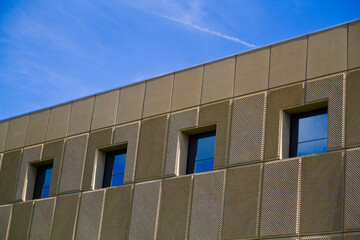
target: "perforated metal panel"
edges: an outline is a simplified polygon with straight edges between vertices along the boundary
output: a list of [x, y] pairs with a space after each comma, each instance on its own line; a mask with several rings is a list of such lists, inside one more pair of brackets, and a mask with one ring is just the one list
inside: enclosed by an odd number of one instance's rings
[[121, 126], [116, 128], [114, 134], [114, 145], [119, 144], [127, 142], [127, 146], [126, 161], [124, 177], [124, 183], [130, 183], [134, 181], [135, 174], [135, 170], [137, 155], [139, 138], [140, 128], [140, 122], [130, 124]]
[[12, 208], [12, 205], [2, 205], [4, 206], [0, 206], [0, 239], [6, 239], [7, 234], [8, 234], [10, 219], [11, 212]]
[[355, 149], [351, 149], [346, 152], [346, 160], [345, 195], [345, 218], [344, 227], [346, 230], [355, 229], [360, 229], [360, 147]]
[[97, 240], [99, 235], [100, 223], [102, 212], [102, 208], [104, 196], [104, 190], [100, 190], [98, 191], [86, 192], [82, 194], [81, 199], [76, 234], [76, 239], [81, 240], [81, 239], [88, 240], [95, 239]]
[[51, 232], [51, 240], [74, 239], [76, 221], [78, 213], [79, 205], [80, 193], [75, 194], [67, 194], [62, 196], [58, 196], [56, 200], [56, 204], [53, 221]]
[[11, 240], [13, 239], [16, 240], [20, 239], [18, 240], [28, 239], [29, 230], [30, 226], [32, 213], [33, 211], [33, 207], [34, 201], [29, 201], [25, 202], [17, 203], [13, 205], [12, 214], [10, 222], [10, 226], [8, 238]]
[[314, 236], [302, 237], [301, 240], [310, 240], [314, 239], [319, 240], [343, 240], [342, 235], [324, 235], [322, 236]]
[[88, 135], [81, 135], [67, 140], [65, 148], [63, 163], [60, 180], [59, 192], [67, 192], [76, 191], [80, 190], [82, 182], [83, 171], [85, 159], [85, 154], [87, 143]]
[[152, 239], [156, 238], [155, 233], [157, 218], [157, 214], [159, 206], [160, 193], [161, 189], [161, 181], [152, 181], [150, 182], [140, 183], [135, 185], [131, 218], [130, 224], [129, 239], [133, 239], [136, 240], [141, 239], [143, 240]]
[[235, 100], [234, 99], [233, 108], [230, 147], [230, 157], [229, 161], [230, 165], [240, 163], [255, 161], [259, 161], [263, 160], [264, 138], [265, 116], [266, 92], [261, 93], [239, 98]]
[[196, 127], [198, 123], [198, 114], [199, 108], [194, 109], [177, 113], [171, 115], [170, 120], [168, 139], [166, 156], [165, 171], [165, 175], [173, 175], [185, 174], [186, 169], [187, 155], [188, 141], [188, 137], [181, 133], [181, 129]]
[[306, 86], [306, 103], [310, 103], [316, 101], [324, 100], [328, 100], [328, 149], [336, 149], [344, 147], [344, 135], [345, 127], [344, 129], [345, 115], [345, 96], [344, 92], [345, 86], [345, 73], [335, 75], [318, 79], [307, 81]]
[[356, 233], [352, 233], [344, 234], [344, 240], [359, 240], [360, 238], [360, 233], [358, 232]]
[[50, 235], [51, 226], [53, 218], [55, 203], [55, 198], [49, 198], [45, 199], [42, 199], [35, 202], [31, 225], [30, 236], [29, 238], [34, 240], [45, 239], [49, 239]]
[[220, 238], [221, 234], [222, 217], [224, 197], [225, 179], [225, 170], [221, 171], [213, 172], [196, 175], [195, 174], [192, 204], [190, 219], [189, 239], [216, 239]]
[[302, 160], [301, 202], [300, 234], [337, 232], [342, 230], [343, 222], [343, 207], [344, 169], [344, 152], [339, 151], [337, 152], [333, 152], [304, 156]]
[[288, 234], [295, 234], [298, 232], [299, 212], [299, 197], [300, 165], [300, 158], [278, 161], [265, 164], [264, 173], [263, 189], [262, 206], [260, 228], [260, 232], [261, 236], [281, 235]]

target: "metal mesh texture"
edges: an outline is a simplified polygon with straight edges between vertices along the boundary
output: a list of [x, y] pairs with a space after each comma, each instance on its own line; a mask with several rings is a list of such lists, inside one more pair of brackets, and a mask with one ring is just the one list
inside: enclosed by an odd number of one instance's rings
[[134, 182], [136, 162], [137, 157], [138, 147], [140, 128], [140, 122], [135, 122], [137, 123], [134, 123], [122, 126], [116, 128], [114, 134], [114, 144], [117, 145], [115, 144], [127, 143], [126, 162], [125, 166], [124, 183], [129, 183]]
[[55, 204], [55, 198], [46, 198], [48, 199], [43, 199], [35, 202], [33, 213], [31, 226], [30, 235], [29, 239], [33, 240], [44, 239], [49, 239], [50, 235], [51, 225], [53, 217], [54, 210]]
[[263, 159], [264, 139], [265, 115], [266, 93], [261, 93], [239, 98], [234, 100], [233, 107], [232, 122], [231, 129], [230, 152], [229, 163], [230, 165], [247, 162], [260, 161]]
[[261, 215], [260, 232], [261, 236], [268, 236], [290, 234], [294, 234], [297, 232], [298, 216], [298, 203], [299, 189], [298, 184], [300, 176], [300, 158], [278, 161], [265, 164], [264, 173], [262, 207]]
[[87, 143], [88, 135], [83, 135], [81, 136], [75, 137], [67, 140], [64, 154], [62, 170], [61, 172], [59, 192], [66, 192], [80, 190], [82, 182], [83, 171], [85, 158], [85, 154]]
[[157, 216], [158, 207], [160, 198], [161, 185], [161, 181], [151, 181], [153, 182], [140, 183], [135, 185], [130, 225], [129, 235], [128, 239], [132, 239], [136, 240], [140, 239], [144, 240], [151, 239], [155, 239], [155, 232]]
[[314, 236], [302, 237], [301, 240], [310, 240], [314, 239], [319, 240], [343, 240], [342, 235], [338, 234], [340, 235], [330, 235]]
[[328, 99], [328, 149], [338, 149], [344, 147], [344, 135], [345, 127], [344, 129], [345, 115], [345, 91], [344, 93], [345, 85], [345, 73], [335, 75], [309, 81], [306, 84], [306, 103], [310, 103], [315, 101], [326, 100]]
[[354, 233], [344, 234], [344, 240], [359, 240], [360, 238], [360, 233], [358, 232], [356, 233]]
[[82, 194], [81, 199], [76, 234], [76, 239], [83, 239], [85, 240], [98, 239], [101, 217], [103, 201], [104, 194], [104, 190], [97, 191], [91, 192], [86, 192]]
[[198, 114], [199, 108], [194, 109], [177, 113], [171, 115], [170, 120], [168, 139], [167, 149], [166, 153], [165, 172], [165, 176], [174, 176], [179, 175], [180, 172], [185, 173], [187, 159], [188, 137], [180, 132], [181, 129], [196, 127], [198, 123]]
[[360, 147], [355, 149], [351, 149], [346, 152], [346, 167], [345, 188], [345, 213], [344, 228], [347, 230], [360, 229]]
[[12, 207], [12, 205], [2, 205], [4, 206], [0, 206], [0, 239], [6, 239], [7, 234], [8, 234], [10, 218]]
[[225, 185], [225, 170], [217, 171], [217, 172], [195, 175], [194, 182], [192, 205], [190, 220], [189, 239], [219, 239], [221, 235], [221, 230], [223, 206]]

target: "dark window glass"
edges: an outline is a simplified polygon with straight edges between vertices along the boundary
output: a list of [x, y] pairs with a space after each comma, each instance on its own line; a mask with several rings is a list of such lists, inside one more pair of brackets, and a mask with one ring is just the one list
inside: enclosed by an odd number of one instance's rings
[[290, 157], [301, 156], [325, 152], [327, 151], [327, 134], [328, 118], [327, 109], [318, 110], [297, 114], [291, 116], [291, 128], [290, 151]]
[[103, 187], [106, 187], [123, 185], [124, 176], [126, 159], [126, 149], [124, 150], [116, 151], [112, 152], [108, 152], [106, 155], [105, 171], [104, 172]]
[[189, 141], [189, 150], [187, 166], [187, 174], [197, 173], [209, 171], [212, 171], [214, 166], [215, 141], [216, 140], [215, 131], [207, 133], [199, 134], [190, 136]]
[[34, 191], [33, 199], [43, 198], [47, 198], [49, 196], [49, 192], [51, 180], [52, 172], [52, 165], [44, 165], [46, 166], [41, 166], [37, 167], [37, 173]]

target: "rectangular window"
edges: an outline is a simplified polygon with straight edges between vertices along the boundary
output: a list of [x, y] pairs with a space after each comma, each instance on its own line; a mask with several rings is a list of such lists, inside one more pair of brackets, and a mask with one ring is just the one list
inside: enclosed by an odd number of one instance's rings
[[188, 157], [186, 174], [188, 174], [204, 172], [208, 171], [212, 171], [214, 167], [215, 144], [216, 136], [216, 131], [204, 133], [189, 136], [189, 140]]
[[317, 110], [291, 115], [290, 144], [290, 157], [302, 156], [307, 155], [325, 152], [327, 151], [327, 140], [328, 118], [327, 109], [326, 108]]
[[49, 196], [49, 192], [51, 180], [52, 172], [52, 164], [50, 165], [46, 165], [37, 167], [37, 170], [35, 184], [34, 190], [33, 199], [46, 198]]
[[125, 149], [117, 151], [109, 152], [106, 153], [105, 171], [104, 169], [104, 172], [103, 183], [102, 187], [104, 188], [106, 187], [123, 185], [124, 175], [125, 171], [126, 155], [126, 149]]

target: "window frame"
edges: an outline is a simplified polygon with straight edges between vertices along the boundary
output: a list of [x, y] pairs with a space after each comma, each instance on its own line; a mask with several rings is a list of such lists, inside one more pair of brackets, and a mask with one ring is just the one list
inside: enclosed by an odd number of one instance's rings
[[[53, 164], [51, 163], [52, 164], [41, 165], [36, 167], [36, 175], [34, 188], [33, 195], [33, 199], [40, 199], [45, 197], [42, 197], [44, 187], [46, 172], [47, 169], [53, 169]], [[52, 175], [54, 174], [51, 174], [50, 185], [51, 187], [51, 183]]]
[[[189, 136], [188, 153], [186, 170], [186, 174], [191, 174], [195, 173], [196, 158], [198, 145], [198, 140], [202, 138], [210, 137], [215, 136], [216, 138], [216, 130], [212, 131], [197, 134], [191, 135]], [[215, 148], [214, 150], [214, 159], [215, 157]]]
[[118, 155], [127, 154], [127, 148], [124, 148], [124, 149], [106, 152], [104, 171], [102, 184], [102, 188], [112, 187], [111, 186], [111, 185], [113, 174], [115, 157]]
[[328, 108], [327, 107], [314, 110], [293, 114], [291, 115], [290, 126], [290, 134], [289, 153], [289, 157], [298, 157], [298, 149], [299, 121], [300, 119], [315, 116], [324, 114], [328, 114]]

